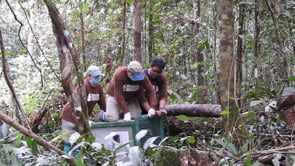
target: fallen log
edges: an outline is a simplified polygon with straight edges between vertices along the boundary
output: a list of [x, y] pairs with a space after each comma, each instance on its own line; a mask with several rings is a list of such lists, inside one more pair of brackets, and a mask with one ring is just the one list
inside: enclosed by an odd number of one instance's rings
[[220, 117], [221, 107], [221, 105], [213, 104], [175, 104], [171, 105], [167, 105], [165, 108], [167, 112], [167, 116], [174, 116], [183, 115], [197, 117]]

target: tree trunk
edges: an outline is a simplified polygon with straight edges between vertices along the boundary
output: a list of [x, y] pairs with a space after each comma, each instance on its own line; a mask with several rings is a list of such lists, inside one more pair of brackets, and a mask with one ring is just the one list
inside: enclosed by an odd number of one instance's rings
[[138, 61], [138, 62], [142, 63], [141, 50], [141, 35], [142, 29], [141, 12], [141, 0], [134, 0], [134, 56], [134, 60]]
[[[203, 66], [204, 59], [204, 55], [200, 52], [203, 50], [198, 49], [198, 45], [200, 44], [198, 40], [199, 40], [197, 36], [199, 36], [200, 30], [200, 24], [198, 20], [200, 19], [201, 9], [201, 5], [200, 0], [195, 0], [193, 1], [194, 15], [194, 28], [195, 36], [194, 41], [195, 39], [196, 48], [197, 48], [193, 54], [194, 55], [193, 60], [194, 60], [193, 63], [197, 63], [197, 70], [196, 72], [198, 73], [197, 84], [199, 87], [203, 87], [205, 84], [205, 79], [203, 75], [204, 71], [204, 64]], [[200, 94], [200, 99], [199, 103], [204, 103], [205, 99], [203, 95]]]
[[149, 18], [148, 23], [148, 55], [149, 61], [151, 61], [153, 52], [154, 50], [154, 30], [153, 15], [153, 0], [151, 0], [147, 2], [151, 4], [149, 4], [149, 15], [148, 20]]
[[125, 36], [126, 32], [126, 12], [127, 4], [126, 0], [124, 0], [123, 4], [123, 8], [121, 16], [122, 25], [121, 32], [121, 36], [119, 38], [120, 43], [120, 47], [118, 51], [117, 63], [121, 66], [123, 65], [124, 56], [125, 52], [126, 38]]
[[[53, 2], [49, 0], [44, 0], [48, 9], [50, 17], [52, 21], [53, 29], [56, 39], [56, 44], [58, 49], [58, 53], [60, 61], [61, 77], [61, 82], [66, 95], [74, 103], [75, 111], [78, 120], [80, 124], [78, 125], [82, 125], [84, 129], [84, 134], [88, 135], [91, 135], [90, 128], [88, 121], [88, 112], [86, 102], [84, 99], [86, 95], [86, 91], [84, 85], [83, 71], [80, 66], [79, 56], [75, 47], [72, 39], [69, 33], [66, 29], [63, 21], [59, 14], [58, 10]], [[75, 70], [77, 74], [78, 80], [78, 84], [79, 88], [73, 88], [72, 77], [72, 60], [75, 67]], [[80, 92], [78, 93], [77, 89], [80, 89]]]
[[260, 74], [262, 70], [261, 67], [261, 58], [259, 57], [260, 43], [260, 29], [259, 12], [259, 1], [257, 0], [255, 0], [255, 34], [254, 54], [254, 73], [256, 84], [255, 82], [256, 86], [255, 88], [259, 87], [259, 85], [263, 84], [262, 75]]
[[[237, 73], [236, 71], [237, 88], [236, 87], [237, 93], [237, 98], [241, 98], [241, 94], [242, 80], [243, 75], [242, 68], [243, 49], [243, 37], [242, 39], [244, 28], [244, 20], [245, 12], [244, 14], [245, 8], [245, 4], [240, 4], [239, 7], [239, 18], [238, 23], [239, 21], [238, 32], [237, 50], [237, 60], [236, 67]], [[238, 103], [239, 107], [241, 105], [241, 101], [239, 99]]]
[[84, 25], [84, 19], [82, 6], [83, 4], [82, 0], [79, 0], [79, 6], [80, 12], [79, 10], [80, 22], [80, 29], [81, 39], [80, 37], [81, 46], [82, 62], [83, 66], [82, 66], [84, 70], [85, 71], [88, 65], [86, 61], [85, 48], [85, 40]]
[[[223, 118], [223, 125], [225, 132], [225, 136], [234, 136], [234, 138], [239, 139], [246, 139], [247, 135], [245, 127], [242, 123], [238, 118], [240, 113], [237, 104], [235, 100], [236, 95], [234, 80], [234, 68], [233, 45], [234, 23], [233, 8], [233, 4], [232, 0], [217, 0], [218, 12], [218, 19], [220, 31], [220, 44], [219, 48], [220, 68], [220, 81], [219, 79], [220, 96], [221, 110], [226, 110], [229, 112]], [[237, 140], [237, 143], [241, 143], [240, 140]]]

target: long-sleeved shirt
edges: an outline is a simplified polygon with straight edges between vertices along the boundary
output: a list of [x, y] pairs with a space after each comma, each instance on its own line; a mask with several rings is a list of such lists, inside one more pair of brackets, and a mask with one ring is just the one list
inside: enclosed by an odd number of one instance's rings
[[[105, 111], [106, 110], [105, 97], [101, 85], [99, 84], [95, 87], [90, 86], [89, 77], [84, 80], [84, 84], [86, 91], [88, 114], [90, 116], [92, 115], [95, 104], [98, 104], [100, 108], [101, 109]], [[60, 116], [63, 119], [71, 122], [75, 124], [76, 124], [76, 120], [74, 110], [74, 104], [71, 102], [67, 102], [65, 106], [64, 106]]]
[[91, 115], [93, 111], [95, 104], [98, 104], [100, 107], [100, 109], [105, 111], [106, 109], [105, 97], [103, 91], [101, 84], [99, 84], [95, 87], [93, 87], [91, 86], [89, 80], [89, 76], [84, 82], [84, 84], [86, 91], [87, 98], [88, 114]]
[[122, 110], [124, 113], [129, 112], [126, 102], [132, 98], [136, 97], [139, 101], [141, 103], [148, 102], [146, 97], [144, 93], [147, 93], [149, 98], [148, 99], [150, 104], [152, 108], [155, 108], [157, 103], [156, 98], [156, 94], [151, 83], [146, 75], [144, 75], [144, 79], [141, 81], [132, 81], [128, 76], [127, 71], [127, 67], [119, 67], [115, 72], [113, 77], [108, 86], [107, 91], [106, 93], [111, 96], [115, 97], [117, 101], [119, 106]]
[[[168, 94], [167, 90], [168, 86], [166, 77], [162, 74], [158, 76], [158, 77], [154, 79], [149, 75], [148, 70], [149, 69], [145, 69], [144, 72], [148, 77], [153, 86], [154, 91], [156, 92], [157, 98], [157, 108], [155, 109], [158, 109], [159, 105], [159, 101], [162, 100], [168, 101], [167, 100]], [[148, 95], [147, 93], [146, 95]]]

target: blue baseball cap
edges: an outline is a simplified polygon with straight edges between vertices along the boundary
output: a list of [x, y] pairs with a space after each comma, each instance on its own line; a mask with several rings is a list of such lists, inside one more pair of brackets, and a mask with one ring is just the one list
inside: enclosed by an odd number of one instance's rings
[[93, 71], [93, 73], [92, 71], [90, 75], [93, 77], [101, 76], [103, 74], [99, 71]]
[[141, 64], [139, 62], [135, 61], [131, 61], [128, 66], [128, 70], [132, 72], [132, 79], [135, 81], [140, 81], [144, 79], [144, 76]]

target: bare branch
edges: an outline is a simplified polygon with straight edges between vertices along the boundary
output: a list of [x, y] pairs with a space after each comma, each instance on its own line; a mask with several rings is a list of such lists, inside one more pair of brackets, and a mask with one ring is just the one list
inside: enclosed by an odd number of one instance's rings
[[[55, 146], [51, 144], [46, 140], [43, 139], [34, 133], [30, 130], [29, 130], [16, 122], [12, 119], [6, 115], [4, 113], [0, 112], [0, 119], [2, 120], [10, 126], [11, 126], [23, 134], [29, 137], [34, 139], [38, 144], [43, 146], [44, 148], [53, 150], [57, 152], [57, 153], [61, 155], [65, 155], [67, 154]], [[74, 165], [74, 160], [73, 159], [69, 159], [69, 163], [72, 165]]]
[[2, 58], [3, 73], [4, 73], [5, 80], [12, 94], [14, 100], [19, 111], [22, 115], [22, 118], [20, 117], [18, 117], [21, 123], [23, 123], [22, 119], [24, 120], [24, 125], [28, 128], [30, 128], [28, 119], [22, 106], [18, 99], [14, 88], [12, 84], [12, 82], [9, 75], [8, 69], [7, 60], [5, 56], [5, 50], [3, 42], [2, 33], [0, 29], [0, 43]]

